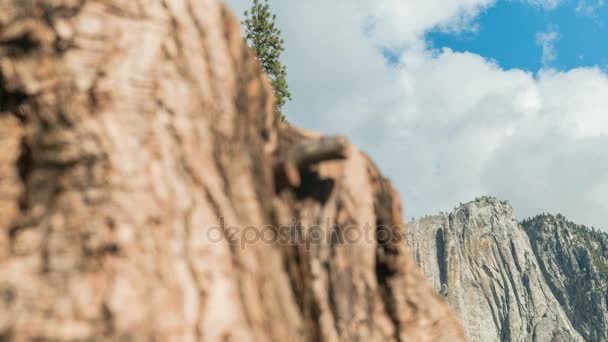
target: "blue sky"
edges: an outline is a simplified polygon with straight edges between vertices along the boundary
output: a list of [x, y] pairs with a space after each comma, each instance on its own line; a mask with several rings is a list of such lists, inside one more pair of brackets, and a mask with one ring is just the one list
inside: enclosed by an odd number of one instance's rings
[[536, 35], [540, 32], [555, 32], [557, 39], [553, 42], [555, 50], [555, 59], [548, 66], [557, 70], [567, 70], [582, 66], [599, 66], [605, 69], [608, 65], [608, 4], [591, 0], [586, 3], [575, 0], [563, 0], [553, 9], [513, 0], [500, 0], [496, 5], [484, 10], [475, 23], [475, 30], [458, 33], [448, 33], [435, 30], [426, 35], [427, 42], [435, 48], [448, 47], [457, 52], [472, 52], [496, 61], [504, 69], [516, 68], [536, 72], [542, 67], [542, 46], [537, 43]]

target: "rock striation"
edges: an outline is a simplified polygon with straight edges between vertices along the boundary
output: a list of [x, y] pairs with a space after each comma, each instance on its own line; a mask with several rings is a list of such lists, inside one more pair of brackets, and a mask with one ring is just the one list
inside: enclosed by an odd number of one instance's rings
[[[277, 122], [272, 91], [252, 53], [244, 44], [237, 21], [218, 0], [1, 0], [0, 9], [0, 340], [269, 341], [464, 341], [464, 333], [455, 315], [428, 283], [411, 258], [405, 243], [399, 196], [366, 155], [341, 138], [326, 138]], [[346, 231], [365, 238], [343, 239]]]
[[436, 291], [442, 295], [457, 312], [463, 323], [469, 341], [583, 341], [582, 337], [573, 326], [566, 312], [548, 284], [525, 231], [515, 218], [510, 204], [491, 198], [485, 197], [459, 206], [451, 213], [428, 217], [408, 223], [407, 239], [411, 249], [411, 255], [434, 285]]

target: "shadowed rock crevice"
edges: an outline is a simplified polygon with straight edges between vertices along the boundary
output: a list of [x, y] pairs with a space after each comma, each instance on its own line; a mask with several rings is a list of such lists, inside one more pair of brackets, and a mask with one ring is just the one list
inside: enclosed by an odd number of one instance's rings
[[442, 288], [447, 285], [447, 277], [445, 251], [445, 243], [443, 229], [439, 228], [437, 231], [435, 240], [437, 255], [437, 260], [439, 271], [439, 275], [440, 285]]

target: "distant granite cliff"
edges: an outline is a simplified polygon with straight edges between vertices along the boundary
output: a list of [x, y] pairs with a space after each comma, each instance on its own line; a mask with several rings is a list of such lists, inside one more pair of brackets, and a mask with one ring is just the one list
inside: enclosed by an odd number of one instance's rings
[[520, 224], [513, 215], [512, 207], [506, 202], [484, 197], [458, 207], [451, 213], [428, 217], [408, 223], [407, 239], [413, 257], [437, 290], [456, 310], [463, 323], [468, 338], [473, 341], [606, 341], [608, 316], [606, 292], [608, 239], [607, 235], [567, 221], [561, 216], [541, 215]]
[[539, 265], [546, 281], [575, 328], [588, 341], [608, 341], [608, 235], [568, 221], [561, 215], [540, 215], [522, 223], [528, 235]]

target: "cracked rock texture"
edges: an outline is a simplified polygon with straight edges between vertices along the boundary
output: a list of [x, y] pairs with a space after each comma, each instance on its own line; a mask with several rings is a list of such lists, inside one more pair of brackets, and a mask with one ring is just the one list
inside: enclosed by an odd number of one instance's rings
[[[301, 181], [297, 187], [276, 177], [277, 160], [294, 146], [321, 137], [276, 122], [271, 87], [241, 36], [238, 23], [218, 0], [0, 0], [0, 340], [52, 340], [56, 341], [105, 340], [211, 341], [326, 340], [463, 341], [464, 333], [455, 315], [426, 281], [406, 250], [399, 197], [372, 162], [353, 146], [345, 160], [318, 161], [289, 173]], [[349, 228], [368, 237], [354, 241], [322, 237], [339, 234]], [[562, 317], [546, 308], [546, 318], [539, 317], [538, 325], [553, 326]], [[494, 313], [496, 319], [505, 315], [508, 297]], [[281, 227], [291, 227], [286, 235], [276, 236]]]
[[457, 312], [462, 321], [468, 339], [472, 341], [583, 341], [582, 337], [572, 325], [566, 312], [548, 285], [525, 230], [515, 219], [510, 204], [485, 197], [457, 207], [453, 212], [425, 218], [409, 223], [406, 236], [411, 249], [411, 255], [421, 267], [436, 289]]

